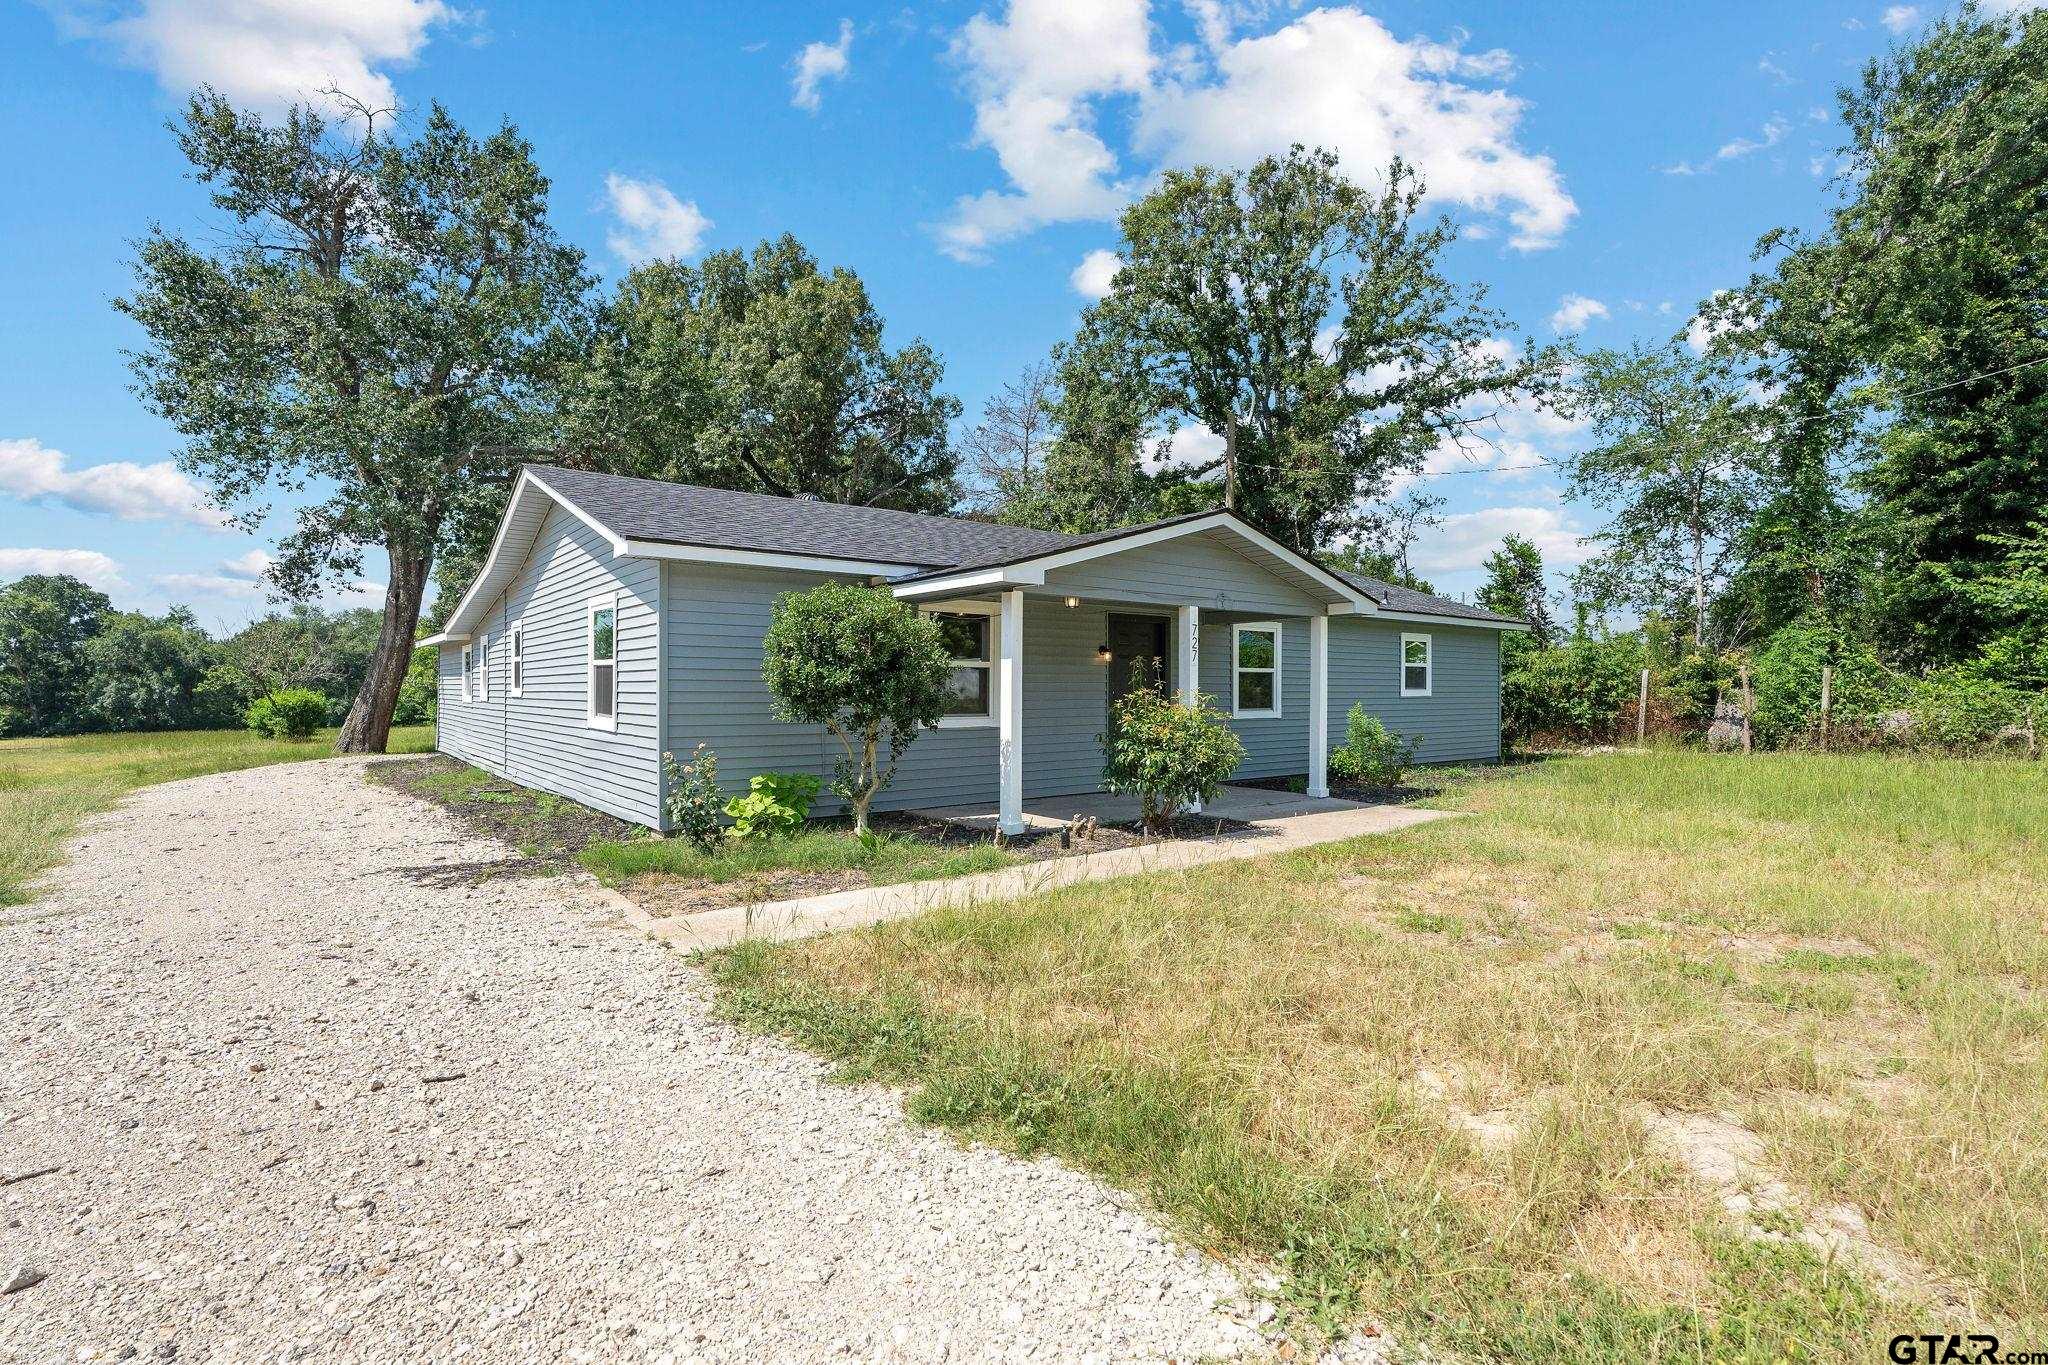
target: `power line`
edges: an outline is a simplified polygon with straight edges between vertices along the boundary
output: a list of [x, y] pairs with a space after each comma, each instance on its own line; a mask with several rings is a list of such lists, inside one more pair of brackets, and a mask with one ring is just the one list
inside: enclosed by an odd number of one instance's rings
[[[2047, 354], [2000, 369], [1972, 375], [1900, 394], [1891, 401], [1897, 403], [1977, 382], [1998, 378], [2048, 362]], [[1493, 474], [1562, 467], [1562, 462], [1548, 459], [1520, 465], [1473, 465], [1468, 467], [1416, 472], [1405, 477], [1421, 479], [1470, 474]], [[1258, 461], [1248, 461], [1240, 457], [1236, 462], [1239, 468], [1258, 468], [1299, 476], [1311, 475], [1316, 471]], [[1796, 428], [1834, 416], [1847, 415], [1844, 411], [1831, 410], [1788, 421], [1782, 426]], [[1637, 447], [1645, 452], [1671, 448], [1654, 446]]]

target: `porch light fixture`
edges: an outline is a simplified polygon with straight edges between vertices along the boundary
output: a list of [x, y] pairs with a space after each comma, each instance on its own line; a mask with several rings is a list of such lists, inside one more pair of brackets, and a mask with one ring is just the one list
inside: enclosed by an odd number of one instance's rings
[[1107, 664], [1111, 661], [1112, 653], [1109, 645], [1105, 643], [1099, 645], [1096, 652], [1096, 658], [1099, 663]]
[[1075, 596], [1068, 596], [1063, 599], [1066, 607], [1073, 610], [1079, 606], [1079, 598]]

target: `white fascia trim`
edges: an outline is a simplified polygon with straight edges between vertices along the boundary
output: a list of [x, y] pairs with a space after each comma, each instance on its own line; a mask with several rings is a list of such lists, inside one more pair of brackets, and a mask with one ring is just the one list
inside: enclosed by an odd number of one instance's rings
[[1095, 559], [1215, 529], [1229, 529], [1298, 570], [1336, 594], [1354, 613], [1375, 614], [1380, 610], [1372, 600], [1314, 563], [1227, 512], [1217, 512], [1191, 520], [1039, 556], [1009, 566], [903, 585], [895, 588], [896, 596], [910, 597], [989, 586], [1043, 586], [1046, 573]]
[[561, 506], [589, 526], [606, 541], [615, 554], [624, 552], [625, 541], [536, 476], [528, 469], [521, 469], [483, 565], [449, 617], [444, 634], [450, 638], [466, 638], [467, 632], [458, 628], [468, 625], [467, 614], [476, 605], [479, 590], [493, 578], [505, 549], [506, 535], [522, 502], [535, 495], [534, 490]]
[[471, 637], [467, 632], [449, 632], [445, 631], [416, 641], [415, 648], [436, 647], [467, 642]]
[[629, 553], [627, 541], [577, 505], [539, 477], [522, 469], [521, 482], [529, 480], [544, 491], [566, 510], [583, 522], [606, 541], [615, 555], [624, 555]]
[[897, 597], [909, 599], [991, 587], [1009, 588], [1027, 586], [1044, 586], [1045, 571], [1035, 565], [1031, 567], [1018, 566], [978, 571], [896, 586], [892, 590]]
[[675, 544], [642, 540], [620, 541], [619, 554], [658, 560], [671, 560], [885, 577], [918, 571], [922, 565], [787, 553]]

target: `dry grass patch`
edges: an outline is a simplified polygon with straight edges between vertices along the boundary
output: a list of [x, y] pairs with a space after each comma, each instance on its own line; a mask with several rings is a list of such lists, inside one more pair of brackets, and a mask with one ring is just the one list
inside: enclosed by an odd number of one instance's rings
[[[912, 1084], [918, 1113], [987, 1137], [1062, 1152], [1141, 1192], [1215, 1249], [1277, 1260], [1296, 1320], [1331, 1327], [1362, 1313], [1436, 1348], [1505, 1356], [1752, 1359], [1865, 1355], [1892, 1333], [1946, 1323], [2048, 1340], [2039, 1268], [2048, 1261], [2048, 1139], [2036, 1112], [2048, 1085], [2048, 935], [2042, 934], [2048, 777], [2040, 767], [1795, 756], [1743, 759], [1667, 754], [1563, 760], [1452, 794], [1475, 818], [1243, 864], [1085, 886], [1010, 905], [934, 914], [853, 934], [737, 953], [716, 964], [735, 1015], [807, 1040], [863, 1073]], [[1742, 1179], [1781, 1191], [1775, 1207], [1731, 1208], [1724, 1184], [1661, 1136], [1655, 1117], [1688, 1125], [1721, 1114], [1741, 1135]], [[1856, 1230], [1868, 1248], [1804, 1236], [1813, 1219]]]

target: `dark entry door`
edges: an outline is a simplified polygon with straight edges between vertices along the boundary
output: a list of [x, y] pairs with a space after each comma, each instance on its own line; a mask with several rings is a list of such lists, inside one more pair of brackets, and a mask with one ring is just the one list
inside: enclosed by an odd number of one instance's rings
[[1135, 681], [1153, 681], [1164, 688], [1172, 682], [1167, 676], [1167, 621], [1158, 617], [1110, 615], [1107, 620], [1107, 641], [1110, 651], [1108, 674], [1108, 700], [1112, 705], [1133, 687]]

